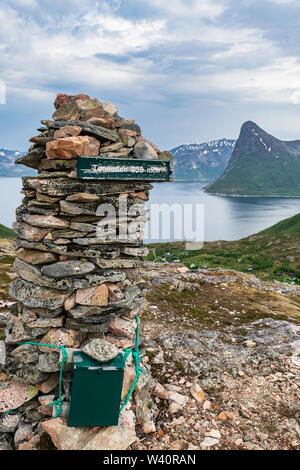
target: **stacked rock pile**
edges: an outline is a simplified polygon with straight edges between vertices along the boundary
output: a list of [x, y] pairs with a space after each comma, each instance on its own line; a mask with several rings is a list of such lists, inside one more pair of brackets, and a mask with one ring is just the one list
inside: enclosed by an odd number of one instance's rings
[[[38, 135], [30, 139], [32, 143], [27, 154], [16, 162], [38, 170], [37, 177], [23, 177], [23, 204], [17, 209], [14, 230], [17, 235], [17, 256], [14, 267], [17, 278], [10, 284], [10, 295], [17, 300], [12, 307], [5, 338], [6, 352], [1, 364], [5, 380], [0, 383], [0, 412], [18, 407], [38, 394], [38, 406], [26, 407], [27, 419], [37, 422], [45, 419], [53, 411], [46, 404], [57, 387], [60, 358], [59, 350], [28, 344], [18, 344], [28, 341], [67, 347], [70, 363], [73, 351], [80, 348], [92, 357], [103, 362], [112, 359], [124, 348], [133, 346], [136, 327], [135, 317], [141, 313], [143, 308], [143, 285], [138, 269], [146, 252], [143, 246], [143, 221], [147, 220], [144, 204], [148, 199], [151, 183], [140, 181], [78, 181], [77, 176], [77, 156], [96, 156], [171, 160], [170, 152], [160, 152], [157, 147], [142, 136], [140, 128], [136, 123], [119, 117], [117, 108], [111, 103], [102, 103], [85, 95], [70, 96], [59, 94], [56, 99], [53, 120], [43, 120]], [[126, 202], [125, 216], [134, 205], [138, 208], [135, 212], [130, 211], [129, 223], [140, 217], [135, 231], [129, 239], [118, 237], [122, 217], [117, 218], [115, 231], [99, 235], [98, 226], [104, 219], [103, 204], [109, 204], [115, 208], [116, 214], [121, 216], [120, 206]], [[65, 400], [69, 401], [70, 373], [65, 372], [63, 378]]]

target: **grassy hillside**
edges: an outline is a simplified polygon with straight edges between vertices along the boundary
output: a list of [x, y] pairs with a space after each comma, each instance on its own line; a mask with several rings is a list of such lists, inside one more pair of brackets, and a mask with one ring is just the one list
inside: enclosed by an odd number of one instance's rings
[[1, 224], [0, 225], [0, 238], [12, 239], [16, 238], [16, 236], [14, 232], [9, 228]]
[[205, 243], [203, 249], [198, 251], [185, 251], [185, 242], [180, 242], [148, 245], [150, 251], [148, 260], [167, 261], [179, 260], [187, 266], [192, 268], [205, 267], [215, 267], [231, 269], [244, 272], [252, 273], [258, 277], [265, 280], [276, 280], [286, 282], [294, 282], [300, 285], [300, 213], [296, 216], [286, 219], [271, 227], [259, 233], [237, 241], [223, 241], [209, 242]]
[[273, 226], [270, 227], [259, 233], [262, 234], [281, 234], [279, 233], [294, 235], [300, 235], [300, 212], [298, 215], [283, 220]]

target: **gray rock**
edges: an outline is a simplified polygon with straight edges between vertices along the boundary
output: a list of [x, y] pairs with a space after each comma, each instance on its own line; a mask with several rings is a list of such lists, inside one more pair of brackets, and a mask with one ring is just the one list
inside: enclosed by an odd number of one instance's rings
[[87, 324], [82, 321], [85, 319], [77, 320], [71, 318], [67, 318], [65, 323], [65, 327], [71, 329], [75, 331], [80, 331], [80, 333], [90, 333], [103, 334], [107, 333], [108, 330], [109, 320], [102, 323], [91, 324]]
[[40, 286], [56, 288], [56, 284], [54, 280], [48, 279], [42, 277], [41, 272], [38, 268], [31, 265], [20, 259], [16, 258], [14, 264], [14, 271], [23, 279], [34, 284], [38, 284]]
[[135, 158], [140, 159], [150, 160], [159, 158], [157, 153], [149, 143], [145, 141], [139, 141], [134, 147], [134, 154]]
[[[63, 308], [61, 307], [54, 310], [51, 310], [43, 308], [34, 308], [34, 313], [43, 318], [53, 318], [57, 317], [61, 312], [62, 314]], [[23, 306], [23, 314], [30, 312], [32, 312], [32, 309], [29, 309], [25, 306]]]
[[84, 237], [88, 235], [88, 232], [85, 232], [73, 230], [60, 230], [62, 231], [57, 230], [55, 231], [53, 231], [52, 234], [53, 240], [55, 240], [59, 238], [65, 238], [69, 239], [81, 237]]
[[39, 358], [38, 350], [38, 346], [34, 345], [27, 344], [23, 344], [14, 349], [11, 353], [12, 356], [16, 359], [17, 359], [21, 362], [28, 363], [37, 363]]
[[82, 232], [92, 232], [96, 231], [96, 226], [88, 223], [81, 223], [71, 222], [70, 227], [70, 229]]
[[12, 282], [9, 287], [9, 292], [11, 296], [21, 302], [26, 306], [30, 307], [34, 307], [49, 308], [50, 310], [54, 310], [62, 306], [69, 295], [69, 293], [63, 293], [58, 290], [37, 286], [31, 283], [19, 278]]
[[0, 433], [13, 433], [17, 427], [20, 421], [21, 416], [22, 415], [18, 414], [7, 413], [0, 416]]
[[95, 360], [99, 362], [104, 363], [110, 361], [115, 358], [119, 354], [119, 350], [112, 344], [103, 339], [98, 338], [90, 341], [84, 346], [83, 345], [82, 351], [90, 357]]
[[37, 366], [37, 369], [42, 372], [46, 372], [50, 373], [51, 372], [55, 372], [60, 370], [59, 359], [59, 353], [55, 352], [40, 354], [39, 359]]
[[36, 364], [25, 364], [14, 359], [10, 357], [7, 362], [6, 371], [10, 378], [17, 381], [28, 384], [37, 384], [43, 382], [49, 378], [49, 374], [38, 370]]
[[0, 433], [0, 450], [12, 450], [14, 449], [13, 445], [13, 441], [12, 434], [10, 433]]
[[139, 125], [135, 123], [124, 123], [121, 128], [123, 129], [127, 129], [133, 131], [137, 133], [137, 135], [141, 135], [141, 129]]
[[95, 215], [97, 210], [98, 204], [76, 203], [69, 202], [64, 200], [60, 200], [60, 206], [61, 212], [71, 215]]
[[31, 168], [37, 169], [39, 166], [41, 159], [45, 157], [45, 148], [46, 147], [42, 146], [36, 148], [32, 150], [26, 155], [19, 158], [14, 162], [17, 164], [21, 164]]
[[107, 181], [103, 181], [95, 183], [79, 181], [72, 181], [69, 179], [63, 178], [53, 179], [48, 181], [39, 179], [34, 177], [22, 177], [24, 189], [32, 189], [37, 190], [41, 193], [51, 196], [66, 196], [70, 194], [85, 192], [93, 194], [98, 194], [102, 196], [107, 195], [118, 195], [121, 193], [129, 193], [137, 191], [144, 191], [152, 189], [153, 187], [150, 183], [142, 182], [136, 182], [132, 183]]
[[72, 261], [67, 261], [54, 263], [50, 265], [43, 266], [42, 273], [47, 276], [55, 278], [61, 278], [67, 276], [72, 276], [83, 275], [92, 272], [96, 267], [90, 262], [85, 262], [81, 261], [71, 260]]
[[[71, 317], [75, 319], [79, 319], [85, 317], [93, 316], [97, 316], [101, 317], [106, 315], [114, 309], [112, 307], [108, 307], [90, 306], [76, 305], [76, 306], [69, 310], [69, 312], [68, 312]], [[99, 323], [101, 321], [100, 317], [99, 319]]]

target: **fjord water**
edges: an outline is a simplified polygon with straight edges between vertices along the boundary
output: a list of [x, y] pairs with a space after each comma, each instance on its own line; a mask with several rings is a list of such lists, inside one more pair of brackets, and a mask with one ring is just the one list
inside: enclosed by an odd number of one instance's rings
[[[181, 205], [188, 204], [204, 204], [204, 221], [205, 241], [224, 240], [236, 240], [257, 232], [274, 224], [283, 219], [294, 215], [300, 212], [300, 198], [241, 197], [241, 198], [211, 195], [204, 192], [200, 183], [191, 182], [179, 183], [154, 183], [154, 188], [150, 193], [150, 200], [147, 204], [148, 208], [153, 204], [160, 204], [165, 203], [171, 205], [176, 203]], [[20, 192], [22, 188], [22, 178], [10, 178], [0, 177], [0, 223], [10, 228], [15, 219], [15, 210], [20, 204], [23, 196]], [[156, 242], [161, 240], [146, 239], [146, 242]]]

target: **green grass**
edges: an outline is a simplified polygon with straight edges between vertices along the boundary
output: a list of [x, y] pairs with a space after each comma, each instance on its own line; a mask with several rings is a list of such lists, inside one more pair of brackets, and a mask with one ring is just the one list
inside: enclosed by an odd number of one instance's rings
[[184, 242], [179, 242], [147, 245], [150, 250], [147, 260], [151, 261], [164, 262], [171, 262], [178, 260], [191, 269], [204, 268], [220, 268], [231, 269], [255, 275], [264, 280], [274, 280], [291, 283], [300, 284], [300, 214], [287, 219], [259, 233], [237, 241], [218, 241], [205, 243], [202, 250], [194, 251], [186, 251]]
[[278, 234], [280, 233], [300, 235], [300, 213], [295, 216], [285, 219], [261, 232], [261, 234]]
[[12, 239], [16, 238], [16, 234], [9, 228], [1, 224], [0, 225], [0, 238], [11, 239]]

